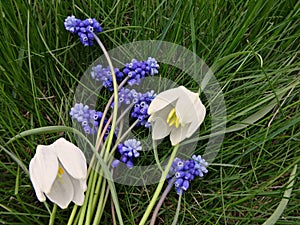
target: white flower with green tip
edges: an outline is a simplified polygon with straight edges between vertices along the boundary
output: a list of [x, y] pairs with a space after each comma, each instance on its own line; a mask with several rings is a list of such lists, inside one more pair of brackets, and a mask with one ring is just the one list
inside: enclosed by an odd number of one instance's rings
[[78, 205], [82, 205], [84, 201], [84, 193], [87, 188], [86, 184], [87, 170], [86, 158], [80, 149], [73, 144], [63, 138], [60, 138], [52, 144], [47, 146], [45, 145], [38, 145], [35, 155], [30, 162], [29, 169], [30, 177], [38, 199], [42, 202], [46, 200], [45, 195], [53, 202], [63, 209], [68, 207], [69, 203], [72, 201]]
[[150, 105], [148, 109], [148, 113], [150, 116], [148, 120], [152, 125], [152, 139], [157, 140], [161, 139], [165, 137], [170, 134], [170, 139], [173, 146], [179, 143], [186, 138], [190, 137], [198, 128], [203, 121], [206, 113], [206, 108], [202, 103], [199, 97], [198, 93], [191, 92], [183, 86], [181, 86], [163, 92], [157, 95], [154, 99]]

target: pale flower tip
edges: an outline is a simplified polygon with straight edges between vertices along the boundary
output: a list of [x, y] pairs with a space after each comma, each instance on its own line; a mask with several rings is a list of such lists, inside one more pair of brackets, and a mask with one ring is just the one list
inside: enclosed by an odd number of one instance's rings
[[40, 202], [45, 202], [46, 200], [46, 198], [44, 194], [42, 193], [38, 193], [36, 192], [37, 197]]

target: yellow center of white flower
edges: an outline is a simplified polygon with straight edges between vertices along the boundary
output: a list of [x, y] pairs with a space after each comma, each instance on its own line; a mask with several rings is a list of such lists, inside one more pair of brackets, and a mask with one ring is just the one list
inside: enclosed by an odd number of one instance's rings
[[177, 129], [179, 127], [180, 123], [179, 124], [179, 119], [176, 113], [176, 109], [174, 108], [173, 108], [168, 115], [167, 120], [167, 122], [169, 125], [170, 126], [174, 125]]
[[62, 178], [62, 176], [64, 173], [65, 172], [61, 166], [59, 166], [57, 175], [61, 180]]

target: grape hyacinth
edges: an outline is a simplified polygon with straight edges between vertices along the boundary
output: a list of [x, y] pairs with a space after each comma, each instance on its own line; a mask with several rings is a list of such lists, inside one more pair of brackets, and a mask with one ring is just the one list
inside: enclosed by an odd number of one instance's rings
[[[71, 108], [70, 115], [71, 117], [82, 125], [83, 129], [86, 134], [96, 134], [98, 130], [101, 119], [102, 119], [103, 113], [99, 111], [89, 109], [89, 106], [85, 105], [81, 103], [76, 103], [74, 107]], [[107, 130], [104, 136], [104, 140], [106, 139], [110, 131], [111, 126], [109, 125]], [[103, 127], [107, 124], [107, 119], [104, 120], [104, 125]], [[117, 129], [115, 132], [115, 137], [117, 133]]]
[[132, 168], [134, 165], [133, 160], [135, 159], [133, 158], [138, 158], [140, 154], [139, 151], [143, 150], [142, 149], [141, 142], [136, 139], [129, 139], [124, 142], [125, 143], [120, 143], [118, 146], [118, 150], [121, 155], [120, 160], [114, 160], [112, 163], [112, 167], [115, 168], [122, 162], [125, 163], [128, 168]]
[[129, 85], [140, 84], [140, 80], [146, 76], [147, 75], [153, 76], [158, 73], [159, 64], [157, 62], [154, 58], [150, 57], [145, 61], [139, 61], [135, 59], [132, 59], [131, 63], [128, 63], [126, 64], [124, 70], [123, 68], [123, 73], [129, 77], [129, 79], [127, 82]]
[[141, 94], [135, 103], [134, 107], [131, 113], [131, 117], [138, 119], [137, 127], [138, 126], [143, 126], [147, 128], [149, 128], [151, 124], [148, 120], [149, 116], [148, 112], [148, 108], [150, 104], [156, 95], [154, 91], [153, 90], [145, 93]]
[[102, 28], [97, 20], [93, 18], [89, 18], [84, 20], [77, 19], [76, 17], [72, 15], [73, 16], [69, 16], [65, 19], [64, 26], [65, 24], [65, 29], [73, 34], [77, 34], [80, 38], [81, 43], [85, 46], [92, 46], [93, 44], [94, 37], [93, 33], [97, 33], [102, 32]]
[[194, 155], [193, 154], [192, 159], [187, 160], [183, 160], [179, 158], [175, 158], [170, 169], [169, 173], [167, 177], [169, 182], [171, 181], [173, 176], [176, 178], [174, 185], [176, 189], [177, 194], [183, 193], [189, 188], [190, 184], [190, 183], [196, 176], [201, 177], [202, 177], [208, 172], [207, 167], [208, 167], [208, 163], [199, 155], [198, 156]]
[[[109, 67], [105, 68], [101, 67], [103, 66], [99, 64], [93, 67], [92, 66], [91, 77], [91, 78], [97, 81], [102, 81], [102, 85], [110, 91], [112, 92], [113, 90], [113, 83], [110, 69]], [[119, 83], [122, 81], [124, 74], [117, 68], [114, 69], [114, 70], [116, 77], [117, 82]]]
[[[151, 124], [148, 120], [149, 116], [147, 112], [150, 104], [156, 95], [156, 93], [152, 90], [145, 93], [141, 93], [136, 91], [135, 89], [131, 89], [125, 88], [122, 87], [118, 92], [119, 102], [118, 106], [127, 105], [133, 104], [133, 108], [131, 110], [130, 114], [131, 118], [137, 119], [138, 121], [136, 125], [137, 126], [145, 126], [143, 127], [148, 128], [152, 125]], [[113, 102], [112, 104], [112, 108], [114, 106]]]
[[[136, 59], [132, 59], [131, 63], [127, 63], [123, 69], [121, 69], [115, 68], [114, 72], [115, 72], [117, 82], [120, 83], [125, 77], [126, 75], [129, 78], [127, 82], [130, 86], [135, 85], [139, 85], [142, 78], [143, 78], [148, 75], [153, 76], [158, 73], [159, 64], [157, 62], [154, 58], [150, 57], [145, 61], [137, 61]], [[97, 81], [102, 81], [103, 86], [105, 87], [112, 92], [113, 90], [113, 85], [111, 73], [109, 67], [105, 68], [101, 65], [99, 64], [91, 68], [93, 69], [92, 70], [90, 74], [91, 74], [91, 78]]]
[[130, 89], [122, 87], [119, 91], [118, 94], [119, 102], [119, 106], [125, 103], [127, 105], [132, 104], [130, 103], [135, 103], [139, 100], [139, 96], [142, 94], [138, 92], [134, 89]]

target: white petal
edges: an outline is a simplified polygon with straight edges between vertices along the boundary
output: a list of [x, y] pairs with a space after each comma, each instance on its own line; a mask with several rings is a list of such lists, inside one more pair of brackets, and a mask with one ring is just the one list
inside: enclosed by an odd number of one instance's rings
[[80, 179], [82, 180], [71, 179], [73, 186], [74, 189], [74, 193], [72, 201], [77, 205], [83, 205], [85, 196], [84, 197], [84, 192], [85, 192], [87, 188], [86, 184], [86, 180]]
[[36, 173], [36, 169], [35, 171], [34, 166], [36, 163], [36, 159], [35, 157], [30, 161], [29, 168], [29, 172], [31, 180], [32, 183], [35, 190], [36, 195], [37, 195], [38, 200], [42, 202], [46, 200], [46, 198], [42, 191], [41, 190], [41, 189], [37, 181], [36, 182], [36, 178], [38, 175]]
[[35, 188], [36, 191], [38, 187], [38, 191], [37, 193], [39, 200], [44, 200], [40, 194], [39, 191], [41, 191], [45, 193], [49, 192], [54, 181], [57, 175], [58, 169], [58, 160], [56, 155], [54, 151], [53, 150], [52, 145], [46, 146], [42, 145], [38, 145], [37, 148], [36, 153], [34, 157], [31, 161], [29, 167], [30, 174], [30, 178]]
[[178, 100], [176, 103], [176, 113], [179, 118], [179, 121], [185, 123], [186, 123], [197, 120], [196, 117], [197, 113], [196, 112], [196, 106], [199, 102], [201, 103], [200, 99], [198, 94], [190, 91], [184, 87], [182, 86], [181, 85], [178, 89], [178, 92], [177, 92], [179, 96]]
[[174, 128], [171, 130], [170, 137], [171, 143], [173, 146], [179, 143], [187, 137], [187, 132], [189, 128], [190, 124], [185, 124], [185, 126], [179, 126], [178, 128]]
[[206, 109], [204, 105], [203, 105], [200, 100], [195, 106], [195, 111], [194, 118], [191, 123], [188, 131], [187, 132], [187, 137], [189, 137], [198, 129], [200, 125], [203, 121], [205, 117], [206, 113]]
[[52, 143], [55, 145], [55, 150], [58, 158], [60, 162], [63, 166], [64, 168], [73, 178], [78, 179], [85, 179], [87, 175], [87, 166], [85, 157], [81, 150], [76, 146], [63, 138], [59, 138], [56, 142]]
[[72, 200], [74, 195], [74, 190], [73, 185], [71, 181], [70, 176], [67, 172], [66, 172], [61, 175], [61, 178], [57, 177], [54, 182], [50, 191], [48, 194], [46, 194], [49, 199], [53, 202], [57, 204], [59, 207], [63, 209], [67, 208], [67, 207]]
[[161, 118], [156, 118], [152, 125], [152, 139], [155, 140], [161, 139], [165, 137], [170, 133], [171, 127], [167, 124], [166, 120], [165, 120]]
[[150, 115], [160, 110], [169, 105], [174, 105], [173, 107], [175, 107], [175, 102], [177, 100], [178, 96], [178, 88], [174, 88], [160, 93], [154, 98], [150, 105], [148, 109], [148, 114]]
[[170, 112], [174, 107], [171, 105], [169, 105], [159, 111], [156, 112], [151, 115], [148, 120], [151, 122], [152, 121], [154, 121], [158, 119], [156, 118], [164, 119], [162, 120], [167, 121], [168, 116]]

